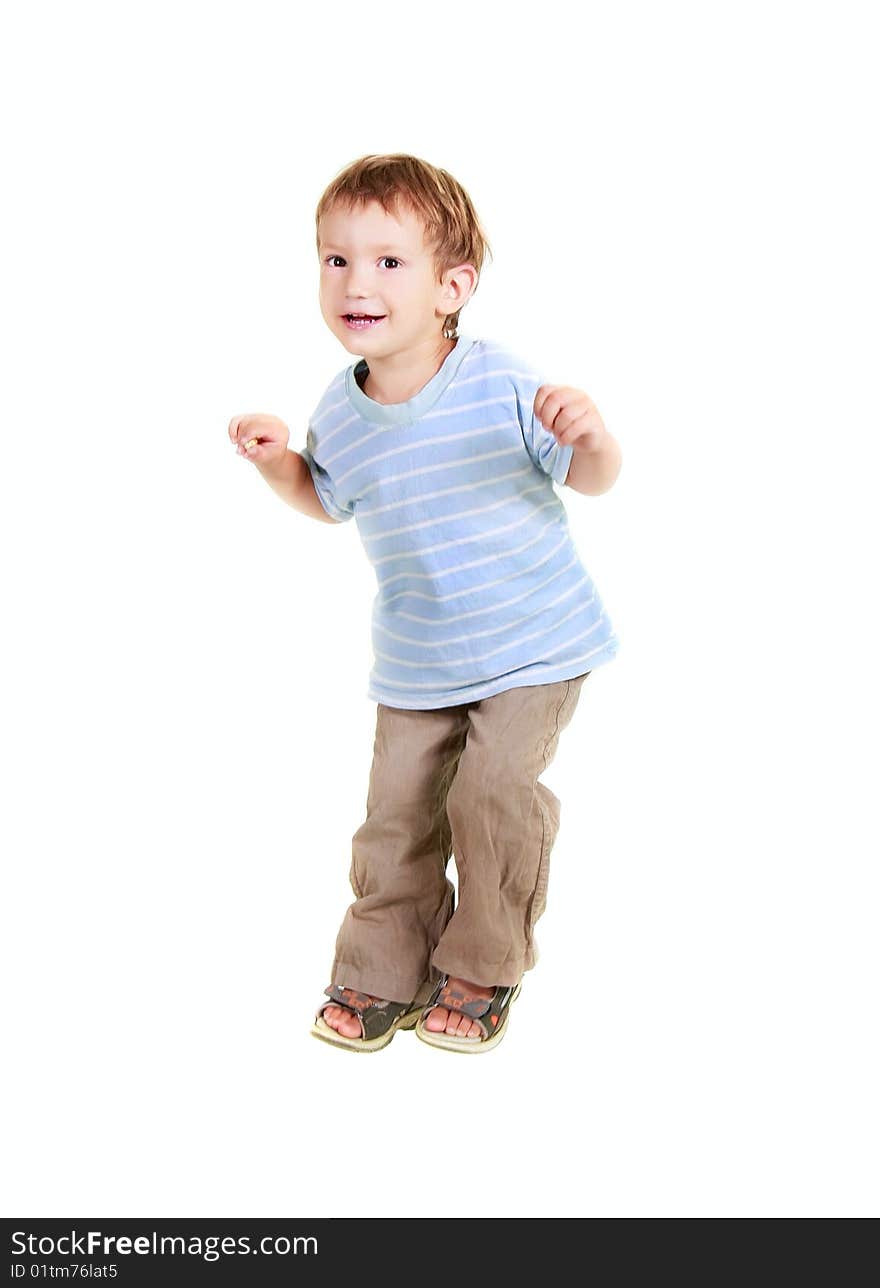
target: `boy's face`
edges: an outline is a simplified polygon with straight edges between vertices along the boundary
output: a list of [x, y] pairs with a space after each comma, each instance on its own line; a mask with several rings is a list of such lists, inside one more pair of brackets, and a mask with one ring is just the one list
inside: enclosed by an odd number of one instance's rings
[[[424, 227], [419, 216], [401, 201], [394, 215], [386, 213], [377, 201], [364, 205], [330, 210], [319, 224], [320, 310], [330, 329], [352, 353], [370, 358], [398, 352], [428, 340], [442, 341], [443, 319], [464, 303], [460, 290], [449, 293], [448, 278], [457, 270], [449, 270], [442, 283], [437, 281], [433, 254], [424, 242]], [[352, 312], [382, 317], [380, 321], [352, 324], [345, 317]]]

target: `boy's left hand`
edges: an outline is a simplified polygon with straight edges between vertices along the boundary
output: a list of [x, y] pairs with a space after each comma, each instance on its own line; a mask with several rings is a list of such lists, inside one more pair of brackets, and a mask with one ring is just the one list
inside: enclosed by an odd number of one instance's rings
[[600, 450], [608, 432], [595, 405], [586, 393], [578, 389], [565, 386], [543, 385], [537, 390], [534, 403], [534, 415], [547, 430], [563, 445], [574, 445], [589, 452]]

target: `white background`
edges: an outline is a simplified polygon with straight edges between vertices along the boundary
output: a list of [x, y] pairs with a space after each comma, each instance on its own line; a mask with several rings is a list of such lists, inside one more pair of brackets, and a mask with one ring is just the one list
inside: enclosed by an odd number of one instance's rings
[[[175, 4], [7, 6], [0, 34], [3, 129], [3, 793], [6, 1214], [37, 1216], [860, 1216], [877, 1215], [877, 355], [876, 47], [867, 4], [376, 4]], [[577, 545], [621, 639], [620, 655], [592, 676], [545, 780], [563, 801], [537, 969], [527, 975], [504, 1042], [484, 1059], [459, 1060], [404, 1034], [370, 1059], [338, 1051], [308, 1035], [347, 903], [351, 835], [363, 819], [376, 710], [366, 697], [373, 577], [353, 524], [332, 528], [286, 507], [226, 439], [231, 416], [258, 409], [282, 415], [302, 448], [309, 412], [348, 358], [318, 312], [314, 206], [336, 172], [364, 152], [411, 151], [453, 172], [473, 197], [494, 251], [460, 327], [523, 352], [554, 381], [586, 388], [624, 450], [619, 482], [598, 499], [561, 489]]]

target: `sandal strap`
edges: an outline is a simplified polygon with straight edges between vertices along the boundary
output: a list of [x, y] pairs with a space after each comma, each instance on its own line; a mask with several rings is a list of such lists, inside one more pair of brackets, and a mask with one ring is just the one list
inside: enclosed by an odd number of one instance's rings
[[335, 985], [331, 985], [324, 990], [325, 995], [332, 999], [335, 1003], [353, 1011], [360, 1015], [371, 1006], [375, 1004], [372, 998], [368, 995], [351, 988]]

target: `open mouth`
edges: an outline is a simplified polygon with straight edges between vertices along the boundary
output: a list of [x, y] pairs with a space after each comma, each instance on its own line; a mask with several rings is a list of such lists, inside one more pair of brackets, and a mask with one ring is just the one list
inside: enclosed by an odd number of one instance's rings
[[386, 315], [369, 315], [356, 313], [342, 315], [344, 320], [348, 326], [354, 329], [366, 329], [382, 321]]

